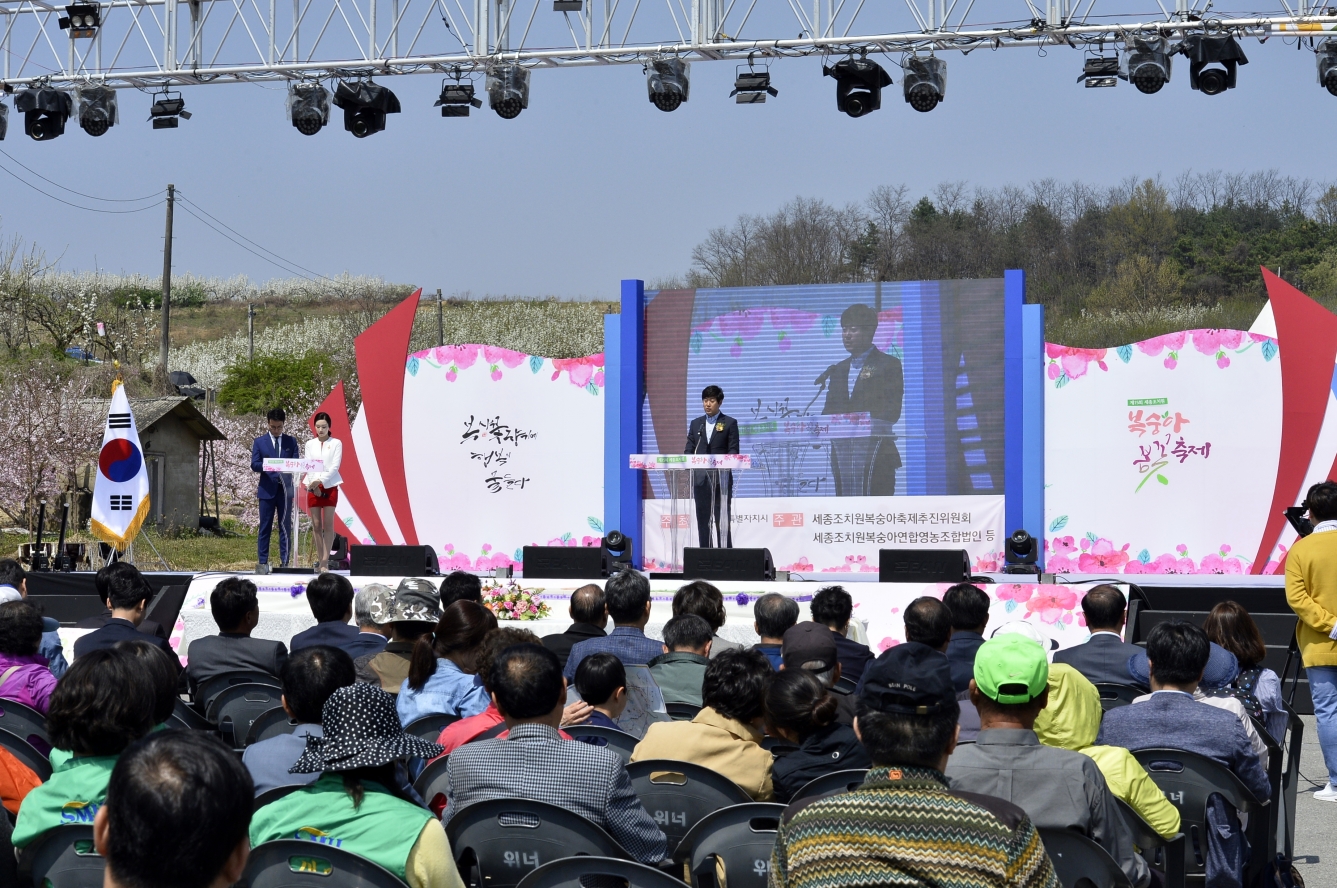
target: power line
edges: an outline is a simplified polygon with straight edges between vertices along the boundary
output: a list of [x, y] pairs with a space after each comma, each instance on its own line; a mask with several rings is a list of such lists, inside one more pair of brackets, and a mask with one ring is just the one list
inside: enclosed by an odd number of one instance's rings
[[103, 198], [77, 191], [48, 178], [28, 167], [1, 148], [0, 153], [33, 175], [52, 185], [63, 190], [87, 199], [105, 202], [122, 203], [136, 203], [157, 198], [161, 200], [161, 191], [143, 197], [128, 199], [121, 199]]
[[42, 190], [0, 163], [0, 169], [26, 186], [51, 199], [74, 208], [90, 212], [109, 214], [130, 214], [142, 212], [151, 209], [163, 203], [162, 198], [143, 207], [135, 209], [116, 210], [87, 207], [76, 204]]
[[315, 282], [315, 279], [296, 270], [301, 266], [288, 266], [276, 261], [249, 247], [215, 226], [194, 212], [188, 207], [183, 205], [181, 209], [218, 234], [235, 245], [287, 273], [296, 275]]
[[294, 269], [298, 269], [309, 274], [312, 280], [319, 279], [329, 281], [330, 279], [320, 273], [289, 260], [247, 237], [220, 220], [186, 197], [185, 198], [178, 189], [177, 195], [181, 201], [189, 204], [222, 227], [248, 243]]

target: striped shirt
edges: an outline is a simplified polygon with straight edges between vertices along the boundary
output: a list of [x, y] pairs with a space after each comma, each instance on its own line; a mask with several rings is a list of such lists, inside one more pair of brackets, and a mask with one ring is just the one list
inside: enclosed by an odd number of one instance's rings
[[1058, 888], [1058, 881], [1035, 828], [1021, 808], [1000, 799], [950, 790], [947, 780], [939, 771], [916, 767], [877, 767], [870, 771], [859, 789], [791, 806], [782, 820], [771, 862], [769, 888], [845, 888], [849, 886], [952, 886], [956, 888]]

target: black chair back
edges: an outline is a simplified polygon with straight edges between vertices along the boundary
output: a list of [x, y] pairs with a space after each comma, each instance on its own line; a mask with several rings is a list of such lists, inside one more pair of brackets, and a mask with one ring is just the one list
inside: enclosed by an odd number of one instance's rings
[[579, 855], [625, 859], [628, 855], [604, 829], [578, 814], [550, 804], [522, 799], [499, 799], [475, 803], [454, 814], [447, 825], [447, 837], [465, 883], [490, 888], [513, 888], [527, 873], [545, 863]]
[[665, 704], [667, 714], [674, 720], [689, 721], [695, 718], [700, 711], [701, 707], [679, 702]]
[[1110, 682], [1099, 682], [1094, 683], [1099, 695], [1101, 707], [1105, 711], [1131, 704], [1134, 699], [1147, 693], [1139, 688], [1130, 685]]
[[441, 713], [436, 713], [423, 716], [413, 721], [405, 727], [405, 732], [428, 742], [435, 743], [442, 730], [448, 725], [459, 720], [460, 716]]
[[182, 700], [178, 699], [175, 703], [173, 712], [167, 723], [169, 727], [176, 729], [201, 730], [213, 731], [214, 727], [203, 716]]
[[1122, 818], [1132, 834], [1134, 843], [1151, 866], [1165, 873], [1165, 888], [1184, 888], [1187, 877], [1185, 869], [1185, 851], [1186, 839], [1182, 831], [1169, 840], [1157, 833], [1124, 799], [1115, 797], [1115, 801]]
[[717, 888], [717, 864], [723, 864], [725, 883], [730, 888], [766, 888], [770, 869], [770, 860], [784, 806], [780, 804], [750, 802], [721, 809], [708, 815], [692, 827], [678, 845], [673, 857], [686, 865], [694, 888]]
[[449, 792], [448, 767], [448, 756], [444, 756], [428, 763], [415, 780], [413, 786], [423, 800], [432, 811], [439, 811], [444, 809], [446, 798]]
[[661, 759], [638, 761], [627, 766], [628, 775], [644, 807], [668, 838], [668, 849], [671, 855], [680, 842], [695, 825], [709, 814], [726, 807], [751, 802], [751, 797], [733, 781], [707, 768], [692, 763]]
[[18, 863], [19, 885], [37, 888], [102, 888], [106, 861], [94, 849], [92, 822], [58, 826], [44, 833], [21, 851]]
[[848, 769], [828, 773], [813, 779], [801, 787], [793, 796], [793, 801], [830, 794], [851, 791], [862, 784], [867, 773], [867, 769]]
[[245, 683], [230, 686], [219, 692], [210, 702], [207, 717], [210, 722], [216, 724], [223, 740], [235, 749], [242, 748], [254, 722], [271, 709], [281, 706], [282, 690], [274, 686], [256, 683]]
[[621, 859], [601, 857], [580, 857], [553, 861], [529, 872], [520, 882], [518, 888], [584, 888], [588, 885], [625, 885], [629, 888], [683, 888], [683, 882], [653, 867]]
[[274, 675], [260, 671], [247, 670], [227, 673], [213, 678], [197, 686], [193, 698], [198, 712], [207, 714], [211, 703], [216, 696], [228, 687], [241, 684], [261, 684], [280, 688], [279, 679]]
[[4, 730], [0, 730], [0, 746], [10, 753], [24, 765], [30, 769], [44, 782], [52, 775], [52, 767], [48, 758], [49, 753], [43, 753], [27, 741]]
[[1060, 884], [1064, 888], [1132, 888], [1131, 882], [1109, 853], [1090, 838], [1073, 830], [1049, 828], [1040, 828], [1038, 832], [1053, 865]]
[[1283, 839], [1285, 856], [1289, 859], [1294, 858], [1294, 844], [1296, 825], [1296, 806], [1304, 728], [1304, 723], [1288, 703], [1286, 707], [1289, 722], [1286, 741], [1287, 751], [1282, 781], [1282, 796], [1284, 803], [1285, 828]]
[[280, 706], [271, 708], [263, 713], [251, 723], [250, 728], [245, 737], [245, 745], [249, 746], [255, 743], [275, 737], [294, 733], [298, 725], [288, 714], [281, 704]]
[[264, 843], [252, 849], [239, 885], [248, 888], [361, 888], [406, 888], [405, 883], [393, 874], [374, 863], [344, 850], [306, 840], [287, 839]]
[[5, 730], [23, 739], [44, 754], [49, 754], [51, 747], [50, 739], [47, 733], [45, 716], [40, 712], [24, 704], [8, 699], [0, 699], [0, 730]]
[[624, 762], [629, 761], [633, 751], [639, 740], [634, 735], [618, 730], [599, 726], [585, 725], [577, 725], [561, 729], [573, 738], [592, 737], [600, 738], [606, 741], [606, 749], [619, 755], [623, 758]]

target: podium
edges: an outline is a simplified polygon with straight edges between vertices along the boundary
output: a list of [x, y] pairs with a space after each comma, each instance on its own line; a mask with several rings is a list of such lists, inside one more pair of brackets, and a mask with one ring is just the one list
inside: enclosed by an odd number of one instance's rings
[[[740, 427], [743, 437], [765, 468], [763, 483], [766, 496], [779, 497], [820, 495], [859, 496], [872, 494], [872, 467], [884, 448], [896, 446], [895, 423], [874, 418], [867, 412], [853, 413], [790, 417], [747, 424]], [[828, 476], [834, 489], [826, 489]]]
[[262, 465], [263, 471], [284, 475], [283, 484], [286, 492], [292, 490], [294, 500], [291, 515], [292, 525], [289, 538], [289, 564], [295, 566], [300, 563], [298, 556], [299, 526], [301, 511], [297, 498], [298, 492], [298, 475], [307, 473], [324, 471], [324, 459], [290, 458], [264, 458]]
[[[630, 469], [662, 473], [669, 493], [670, 513], [667, 527], [671, 557], [666, 566], [673, 572], [681, 572], [683, 568], [683, 550], [689, 541], [694, 546], [699, 542], [695, 516], [695, 489], [696, 473], [705, 473], [710, 486], [712, 500], [718, 507], [718, 517], [712, 508], [710, 539], [714, 547], [724, 548], [730, 543], [731, 513], [730, 507], [732, 471], [752, 469], [751, 454], [637, 454], [630, 457]], [[687, 512], [683, 513], [682, 500], [692, 503]]]

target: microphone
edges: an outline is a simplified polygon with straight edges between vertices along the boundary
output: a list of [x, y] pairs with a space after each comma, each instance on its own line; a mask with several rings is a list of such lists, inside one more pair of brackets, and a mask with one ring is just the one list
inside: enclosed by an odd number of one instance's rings
[[815, 379], [813, 384], [819, 386], [825, 386], [836, 369], [836, 365], [833, 364], [826, 369], [820, 376]]

